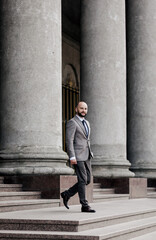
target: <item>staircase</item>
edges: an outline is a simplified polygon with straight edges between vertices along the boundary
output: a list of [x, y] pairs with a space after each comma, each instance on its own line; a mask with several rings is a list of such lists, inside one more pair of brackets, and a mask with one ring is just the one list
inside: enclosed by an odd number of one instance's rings
[[36, 192], [22, 191], [22, 185], [20, 184], [4, 184], [4, 177], [0, 177], [0, 212], [7, 212], [20, 210], [35, 209], [41, 208], [54, 207], [59, 206], [60, 200], [58, 199], [41, 199], [41, 194], [40, 192]]
[[93, 202], [99, 202], [110, 201], [114, 200], [129, 199], [129, 194], [117, 194], [115, 193], [115, 189], [113, 188], [101, 188], [101, 184], [99, 183], [94, 183], [93, 186]]
[[152, 187], [148, 187], [147, 190], [147, 194], [148, 198], [156, 198], [156, 188]]
[[92, 208], [96, 209], [96, 213], [80, 213], [80, 206], [70, 206], [69, 210], [63, 207], [58, 207], [43, 209], [22, 211], [7, 213], [0, 213], [0, 239], [19, 240], [25, 240], [32, 239], [30, 240], [48, 239], [59, 240], [63, 239], [82, 240], [125, 240], [129, 239], [142, 240], [148, 239], [155, 240], [156, 232], [156, 199], [145, 199], [121, 200], [102, 202], [91, 204]]
[[0, 239], [11, 240], [37, 240], [44, 239], [62, 240], [60, 239], [69, 240], [126, 240], [130, 239], [137, 240], [156, 240], [156, 209], [155, 188], [148, 188], [148, 198], [140, 199], [129, 199], [129, 194], [115, 194], [114, 189], [110, 188], [103, 189], [100, 184], [94, 184], [94, 203], [91, 204], [91, 207], [96, 210], [96, 213], [81, 213], [80, 205], [70, 206], [69, 211], [64, 207], [59, 207], [59, 200], [52, 199], [48, 200], [40, 199], [40, 192], [34, 192], [22, 191], [22, 184], [4, 184], [4, 178], [0, 176]]

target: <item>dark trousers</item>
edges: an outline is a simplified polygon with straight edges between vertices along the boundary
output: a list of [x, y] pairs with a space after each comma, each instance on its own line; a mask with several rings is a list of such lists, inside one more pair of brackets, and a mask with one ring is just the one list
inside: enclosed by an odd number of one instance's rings
[[66, 191], [65, 191], [68, 197], [72, 197], [73, 196], [77, 193], [78, 193], [80, 201], [83, 207], [88, 206], [88, 201], [86, 199], [86, 185], [87, 185], [90, 183], [91, 179], [91, 163], [90, 159], [86, 161], [78, 161], [76, 165], [74, 165], [75, 170], [77, 177], [78, 182]]

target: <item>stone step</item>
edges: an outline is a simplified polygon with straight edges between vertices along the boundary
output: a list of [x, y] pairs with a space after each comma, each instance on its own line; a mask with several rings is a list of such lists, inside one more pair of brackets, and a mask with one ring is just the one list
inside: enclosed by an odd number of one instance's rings
[[109, 201], [115, 201], [120, 199], [121, 200], [125, 199], [129, 199], [129, 194], [94, 194], [93, 197], [93, 201], [94, 203], [98, 202]]
[[4, 180], [4, 177], [0, 176], [0, 184], [3, 184]]
[[147, 190], [148, 194], [150, 192], [156, 192], [156, 188], [154, 187], [148, 187]]
[[93, 189], [97, 189], [101, 188], [101, 183], [93, 183]]
[[132, 238], [130, 239], [133, 240], [155, 240], [156, 238], [156, 231], [146, 234], [143, 235], [138, 237]]
[[22, 189], [22, 184], [0, 184], [0, 192], [12, 192], [13, 190], [13, 192], [17, 191], [21, 191]]
[[41, 209], [28, 211], [24, 211], [8, 213], [0, 213], [0, 230], [27, 230], [34, 231], [38, 230], [43, 231], [53, 231], [78, 232], [100, 228], [111, 226], [122, 223], [131, 222], [131, 221], [155, 217], [156, 219], [156, 207], [155, 200], [151, 199], [146, 199], [144, 200], [123, 200], [103, 203], [93, 204], [93, 208], [96, 209], [96, 213], [81, 213], [80, 206], [71, 206], [69, 210], [65, 209], [64, 207], [54, 208]]
[[52, 239], [58, 240], [63, 239], [84, 240], [124, 240], [131, 239], [134, 237], [156, 231], [156, 201], [153, 199], [135, 199], [131, 200], [124, 200], [104, 203], [92, 204], [92, 207], [96, 209], [96, 213], [89, 214], [80, 212], [80, 206], [71, 206], [69, 210], [62, 207], [51, 208], [34, 210], [4, 213], [0, 213], [0, 239], [26, 240], [29, 239], [33, 240], [38, 239]]
[[13, 200], [17, 200], [28, 199], [26, 200], [31, 199], [40, 199], [41, 195], [41, 193], [39, 192], [28, 192], [24, 191], [22, 192], [0, 192], [0, 201]]
[[98, 189], [93, 189], [93, 194], [115, 194], [115, 189], [111, 188], [102, 188]]
[[59, 206], [60, 202], [60, 200], [58, 199], [32, 199], [30, 200], [20, 200], [4, 201], [0, 201], [0, 212], [6, 212], [17, 211], [33, 209], [47, 208], [51, 207], [55, 207]]
[[156, 193], [152, 192], [151, 192], [147, 194], [147, 197], [150, 198], [156, 198]]
[[[68, 232], [40, 231], [31, 231], [33, 230], [27, 231], [8, 231], [0, 230], [0, 238], [9, 239], [20, 239], [24, 240], [31, 239], [35, 240], [36, 239], [49, 239], [58, 240], [62, 239], [71, 240], [107, 240], [105, 239], [114, 240], [124, 240], [131, 239], [138, 236], [143, 235], [156, 230], [156, 217], [149, 217], [151, 218], [142, 219], [140, 220], [117, 224], [112, 226], [108, 226], [79, 232]], [[143, 239], [145, 238], [140, 238]]]

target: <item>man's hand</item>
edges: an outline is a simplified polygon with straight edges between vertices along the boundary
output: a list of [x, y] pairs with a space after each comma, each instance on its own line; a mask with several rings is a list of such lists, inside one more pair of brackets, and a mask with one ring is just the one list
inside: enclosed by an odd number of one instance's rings
[[70, 159], [70, 162], [72, 165], [77, 164], [77, 160], [76, 159], [72, 159], [71, 161]]

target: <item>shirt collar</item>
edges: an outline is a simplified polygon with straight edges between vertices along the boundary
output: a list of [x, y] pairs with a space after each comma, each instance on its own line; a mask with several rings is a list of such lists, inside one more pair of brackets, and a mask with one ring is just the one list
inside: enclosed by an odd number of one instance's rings
[[76, 114], [76, 115], [82, 123], [83, 120], [85, 120], [85, 118], [83, 118]]

